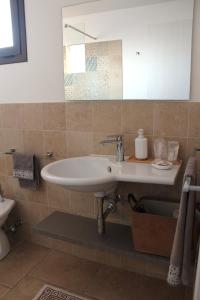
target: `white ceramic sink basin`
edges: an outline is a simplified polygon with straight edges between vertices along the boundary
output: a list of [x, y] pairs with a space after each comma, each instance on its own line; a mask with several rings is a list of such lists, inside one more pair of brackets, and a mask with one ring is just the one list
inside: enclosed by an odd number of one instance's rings
[[43, 168], [41, 174], [44, 180], [57, 184], [72, 190], [84, 192], [104, 192], [106, 193], [114, 190], [117, 184], [115, 179], [112, 174], [113, 167], [111, 161], [106, 157], [99, 157], [87, 156], [85, 157], [70, 158], [68, 159], [60, 160], [50, 164]]
[[81, 157], [60, 160], [52, 163], [44, 167], [41, 172], [43, 179], [52, 183], [60, 185], [68, 189], [82, 192], [109, 193], [115, 189], [119, 181], [126, 182], [135, 182], [156, 184], [173, 185], [175, 182], [180, 166], [175, 165], [169, 170], [160, 170], [154, 169], [149, 163], [130, 163], [126, 161], [120, 163], [116, 162], [114, 156], [87, 156]]

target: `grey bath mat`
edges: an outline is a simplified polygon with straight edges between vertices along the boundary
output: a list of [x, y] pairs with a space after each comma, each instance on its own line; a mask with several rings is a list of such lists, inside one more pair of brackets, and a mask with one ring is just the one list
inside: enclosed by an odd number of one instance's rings
[[67, 291], [54, 287], [55, 286], [45, 285], [43, 287], [33, 299], [34, 300], [89, 300], [88, 298], [84, 298], [68, 292], [69, 291]]

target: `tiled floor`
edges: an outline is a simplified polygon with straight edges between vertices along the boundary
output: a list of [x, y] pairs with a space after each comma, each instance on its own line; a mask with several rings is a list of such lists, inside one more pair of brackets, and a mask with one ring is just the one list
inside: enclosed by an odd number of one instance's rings
[[72, 292], [88, 297], [89, 299], [108, 300], [191, 300], [191, 292], [182, 288], [175, 289], [170, 287], [163, 281], [147, 277], [130, 272], [92, 262], [56, 251], [47, 249], [40, 246], [26, 243], [18, 245], [7, 258], [0, 262], [0, 300], [31, 300], [37, 293], [45, 283], [51, 284], [65, 289]]

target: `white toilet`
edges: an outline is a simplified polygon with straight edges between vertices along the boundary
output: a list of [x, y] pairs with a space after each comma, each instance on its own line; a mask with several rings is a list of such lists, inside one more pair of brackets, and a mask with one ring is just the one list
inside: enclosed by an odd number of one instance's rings
[[0, 203], [0, 260], [2, 259], [9, 253], [10, 249], [10, 245], [8, 239], [6, 235], [2, 229], [3, 224], [4, 224], [7, 219], [9, 214], [13, 208], [15, 204], [15, 201], [13, 200], [4, 198]]

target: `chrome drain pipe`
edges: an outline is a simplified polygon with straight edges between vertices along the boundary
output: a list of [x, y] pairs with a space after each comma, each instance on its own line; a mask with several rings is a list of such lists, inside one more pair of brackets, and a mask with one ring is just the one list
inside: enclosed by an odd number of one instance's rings
[[105, 197], [98, 197], [100, 198], [95, 198], [97, 199], [98, 207], [98, 213], [97, 217], [98, 231], [99, 235], [101, 235], [105, 233], [105, 223], [103, 215], [103, 211], [104, 201]]
[[[117, 204], [121, 199], [120, 195], [116, 194], [113, 198], [101, 197], [96, 197], [98, 205], [98, 213], [97, 217], [98, 231], [99, 235], [103, 235], [104, 234], [106, 229], [105, 222], [106, 219], [111, 212], [115, 212], [117, 209]], [[106, 199], [108, 202], [108, 203], [106, 208], [104, 212], [104, 203]]]

